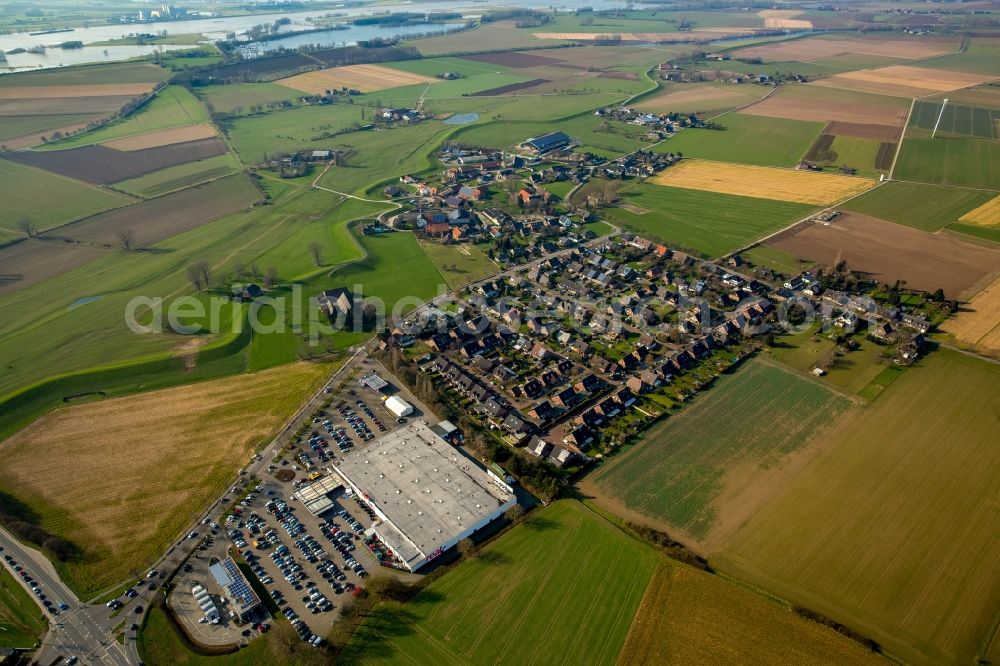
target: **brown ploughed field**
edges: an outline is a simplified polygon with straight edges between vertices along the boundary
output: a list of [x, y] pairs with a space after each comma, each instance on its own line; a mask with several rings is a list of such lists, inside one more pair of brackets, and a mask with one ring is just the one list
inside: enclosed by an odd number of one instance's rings
[[856, 213], [846, 213], [836, 218], [830, 225], [816, 224], [768, 244], [799, 257], [831, 266], [843, 259], [852, 270], [868, 274], [882, 282], [893, 282], [898, 279], [905, 280], [907, 287], [929, 291], [942, 288], [947, 298], [959, 298], [980, 286], [1000, 272], [1000, 251], [943, 235], [936, 235]]
[[10, 160], [95, 184], [110, 184], [169, 167], [227, 153], [227, 145], [219, 137], [136, 150], [121, 151], [98, 144], [58, 151], [26, 151], [10, 153], [6, 157]]

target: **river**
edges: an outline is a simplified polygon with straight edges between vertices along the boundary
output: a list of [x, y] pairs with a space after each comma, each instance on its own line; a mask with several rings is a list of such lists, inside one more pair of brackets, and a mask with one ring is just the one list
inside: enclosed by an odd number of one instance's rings
[[[7, 56], [6, 68], [0, 63], [0, 73], [101, 62], [111, 62], [149, 55], [158, 49], [164, 51], [191, 48], [191, 45], [127, 45], [62, 49], [57, 46], [65, 41], [81, 41], [85, 44], [119, 39], [137, 33], [199, 34], [203, 35], [206, 41], [220, 41], [229, 33], [243, 34], [251, 27], [285, 18], [291, 19], [291, 24], [281, 26], [280, 31], [290, 33], [289, 38], [260, 43], [259, 52], [267, 52], [282, 46], [293, 48], [306, 44], [336, 46], [373, 38], [415, 34], [450, 27], [443, 24], [425, 24], [395, 27], [365, 26], [349, 26], [348, 30], [327, 31], [291, 36], [294, 32], [315, 29], [316, 25], [308, 20], [335, 13], [350, 17], [389, 12], [422, 12], [459, 11], [469, 17], [475, 17], [492, 7], [512, 6], [512, 2], [501, 0], [471, 3], [466, 0], [454, 0], [371, 6], [353, 6], [300, 12], [200, 18], [188, 20], [154, 22], [138, 24], [104, 24], [77, 28], [73, 31], [32, 36], [26, 32], [0, 35], [0, 51], [8, 52], [17, 48], [47, 47], [45, 54], [22, 53]], [[625, 6], [624, 0], [566, 0], [560, 3], [547, 3], [540, 0], [525, 0], [515, 4], [523, 7], [570, 9], [587, 6], [599, 9]]]

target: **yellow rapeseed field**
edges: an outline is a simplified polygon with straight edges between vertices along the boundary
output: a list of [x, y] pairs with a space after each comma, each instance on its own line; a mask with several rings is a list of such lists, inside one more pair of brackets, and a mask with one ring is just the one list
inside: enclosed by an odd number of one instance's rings
[[669, 168], [652, 179], [657, 184], [681, 188], [723, 193], [758, 198], [821, 205], [830, 205], [871, 188], [876, 182], [870, 179], [780, 168], [755, 166], [697, 160], [684, 160], [677, 165]]

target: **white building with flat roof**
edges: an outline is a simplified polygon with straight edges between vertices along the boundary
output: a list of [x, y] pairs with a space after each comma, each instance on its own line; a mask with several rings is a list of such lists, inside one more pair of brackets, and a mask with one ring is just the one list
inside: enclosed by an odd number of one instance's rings
[[416, 421], [374, 441], [369, 446], [351, 452], [332, 466], [344, 480], [373, 510], [380, 520], [373, 528], [377, 536], [403, 563], [408, 570], [415, 571], [448, 549], [504, 514], [517, 500], [510, 488], [495, 481], [473, 461], [445, 442], [423, 421]]
[[391, 396], [384, 401], [385, 408], [388, 410], [398, 418], [407, 416], [413, 413], [413, 408], [411, 404], [396, 396]]

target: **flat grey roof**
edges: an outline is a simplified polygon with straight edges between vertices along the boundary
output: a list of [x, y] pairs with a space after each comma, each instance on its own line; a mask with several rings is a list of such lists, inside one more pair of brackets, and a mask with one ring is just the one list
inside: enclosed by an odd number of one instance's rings
[[497, 485], [484, 470], [444, 442], [422, 419], [390, 433], [362, 449], [353, 451], [333, 465], [337, 472], [354, 485], [389, 519], [392, 525], [380, 524], [375, 530], [401, 558], [408, 562], [424, 557], [484, 519], [491, 519], [513, 495]]

